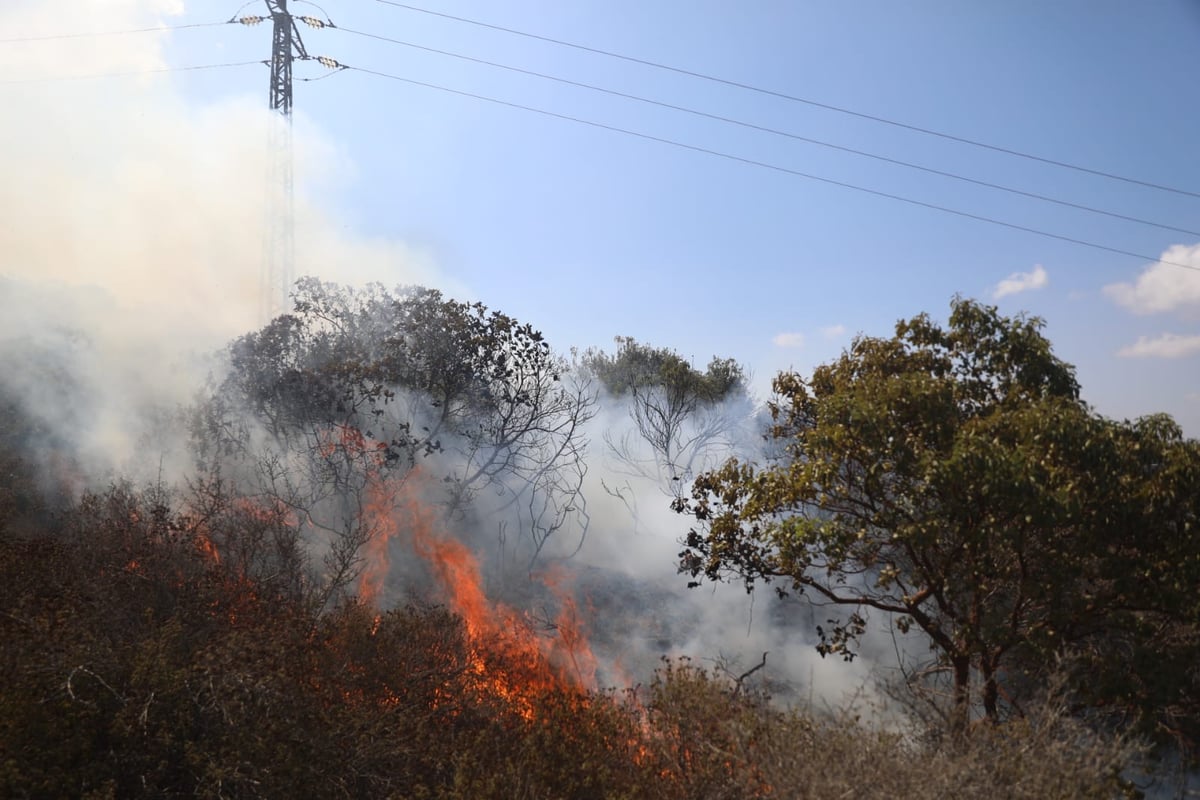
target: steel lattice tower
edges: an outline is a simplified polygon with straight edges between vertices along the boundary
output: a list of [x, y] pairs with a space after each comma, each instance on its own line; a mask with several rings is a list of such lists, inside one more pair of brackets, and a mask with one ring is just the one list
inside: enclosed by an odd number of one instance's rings
[[269, 99], [270, 110], [279, 112], [269, 122], [268, 145], [268, 187], [266, 248], [261, 285], [261, 314], [264, 322], [287, 310], [288, 293], [294, 280], [294, 230], [292, 120], [293, 91], [292, 68], [295, 58], [308, 59], [295, 19], [288, 11], [287, 0], [265, 0], [273, 27]]

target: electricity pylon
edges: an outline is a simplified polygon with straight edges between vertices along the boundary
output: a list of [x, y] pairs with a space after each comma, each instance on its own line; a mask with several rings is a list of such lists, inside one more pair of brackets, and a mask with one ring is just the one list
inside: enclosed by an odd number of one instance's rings
[[295, 60], [315, 60], [328, 69], [340, 70], [347, 68], [328, 56], [313, 58], [308, 55], [296, 24], [299, 20], [315, 28], [335, 27], [331, 21], [309, 16], [293, 16], [287, 8], [288, 0], [265, 0], [269, 16], [252, 15], [233, 18], [229, 21], [253, 26], [270, 19], [273, 29], [270, 68], [269, 107], [274, 113], [269, 118], [266, 223], [260, 293], [260, 317], [264, 323], [287, 310], [288, 293], [294, 280], [294, 239], [293, 154], [292, 148], [293, 64]]
[[270, 75], [269, 107], [274, 112], [269, 122], [268, 145], [268, 186], [266, 250], [261, 285], [261, 315], [264, 322], [287, 310], [288, 293], [294, 280], [294, 212], [293, 187], [292, 115], [293, 95], [292, 66], [296, 57], [305, 61], [309, 58], [296, 25], [296, 19], [289, 13], [286, 0], [265, 0], [273, 27]]

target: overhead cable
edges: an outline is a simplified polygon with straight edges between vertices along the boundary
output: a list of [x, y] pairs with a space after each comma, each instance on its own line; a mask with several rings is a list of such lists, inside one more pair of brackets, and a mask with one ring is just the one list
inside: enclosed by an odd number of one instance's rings
[[943, 132], [782, 92], [663, 63], [480, 21], [390, 0], [376, 0], [384, 4], [570, 48], [662, 70], [835, 112], [1021, 158], [1144, 187], [1200, 199], [1200, 192], [1165, 185], [1054, 159]]
[[15, 84], [66, 81], [101, 79], [165, 73], [193, 71], [267, 64], [265, 60], [252, 60], [254, 61], [231, 62], [211, 64], [171, 67], [120, 72], [65, 76], [53, 76], [38, 78], [0, 79], [0, 84]]
[[1035, 228], [842, 181], [812, 174], [779, 165], [753, 159], [586, 119], [396, 75], [340, 63], [342, 70], [353, 71], [449, 93], [498, 105], [538, 114], [713, 156], [739, 163], [758, 167], [953, 215], [1048, 238], [1138, 259], [1196, 271], [1200, 271], [1200, 266], [1171, 261], [1148, 255]]
[[234, 23], [240, 20], [228, 20], [218, 22], [192, 23], [112, 31], [49, 35], [5, 38], [0, 40], [0, 44], [24, 42], [32, 42], [58, 40], [99, 37], [155, 32], [161, 32], [185, 29], [219, 26]]
[[991, 189], [1122, 220], [1199, 237], [1200, 231], [1187, 229], [1102, 209], [987, 181], [825, 141], [745, 121], [553, 75], [367, 32], [343, 27], [336, 27], [343, 32], [534, 77], [610, 95], [774, 135], [956, 180]]

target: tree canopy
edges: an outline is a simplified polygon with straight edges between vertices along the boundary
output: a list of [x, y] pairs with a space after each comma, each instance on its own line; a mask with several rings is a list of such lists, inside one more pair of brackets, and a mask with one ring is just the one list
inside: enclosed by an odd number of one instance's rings
[[[945, 329], [924, 314], [898, 324], [893, 338], [858, 337], [842, 356], [806, 378], [787, 372], [776, 378], [771, 436], [779, 446], [780, 459], [762, 466], [733, 460], [696, 480], [691, 497], [675, 506], [695, 518], [680, 565], [696, 579], [785, 580], [793, 589], [848, 611], [818, 629], [821, 653], [852, 657], [869, 611], [891, 615], [898, 629], [923, 632], [936, 656], [931, 672], [951, 675], [955, 725], [964, 726], [977, 706], [989, 720], [1020, 711], [1023, 680], [1042, 673], [1068, 651], [1107, 679], [1080, 683], [1079, 697], [1091, 707], [1137, 716], [1194, 741], [1199, 676], [1184, 654], [1196, 654], [1200, 616], [1193, 588], [1200, 584], [1199, 546], [1200, 446], [1163, 415], [1122, 423], [1103, 418], [1081, 400], [1073, 368], [1055, 356], [1037, 318], [1003, 318], [994, 307], [956, 298]], [[1174, 670], [1152, 681], [1129, 674], [1130, 658]]]
[[377, 285], [358, 290], [305, 278], [296, 286], [294, 311], [235, 341], [229, 348], [228, 367], [195, 417], [197, 451], [204, 467], [240, 475], [252, 484], [248, 491], [273, 496], [334, 537], [341, 564], [332, 571], [344, 572], [369, 533], [354, 518], [373, 479], [384, 474], [394, 486], [419, 463], [440, 480], [444, 508], [452, 515], [466, 514], [483, 489], [519, 514], [525, 539], [535, 554], [555, 531], [586, 524], [582, 494], [584, 425], [593, 413], [594, 394], [586, 384], [569, 379], [566, 363], [533, 327], [481, 304], [454, 300], [433, 289], [412, 287], [390, 292]]
[[678, 497], [697, 470], [706, 468], [714, 451], [730, 446], [742, 421], [750, 414], [746, 370], [733, 359], [713, 356], [704, 372], [696, 368], [674, 351], [641, 343], [630, 337], [616, 337], [617, 351], [611, 355], [601, 350], [588, 350], [580, 360], [584, 371], [597, 377], [609, 397], [626, 400], [634, 428], [623, 435], [605, 434], [609, 453], [616, 458], [619, 468], [636, 475], [665, 482], [671, 494]]
[[614, 339], [617, 346], [616, 353], [611, 355], [599, 350], [588, 350], [582, 360], [585, 366], [597, 375], [605, 389], [613, 396], [620, 397], [651, 387], [662, 387], [674, 395], [687, 398], [694, 403], [712, 403], [719, 402], [745, 390], [746, 376], [744, 368], [733, 359], [714, 356], [705, 371], [698, 370], [672, 349], [640, 343], [631, 337], [618, 336]]

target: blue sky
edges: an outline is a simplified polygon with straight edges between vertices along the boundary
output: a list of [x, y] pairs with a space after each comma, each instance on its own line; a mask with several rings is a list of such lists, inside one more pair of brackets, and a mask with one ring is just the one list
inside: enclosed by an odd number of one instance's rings
[[[1056, 206], [768, 134], [365, 37], [365, 32], [587, 83], [1185, 229], [1200, 230], [1200, 199], [1088, 175], [822, 109], [368, 0], [323, 0], [322, 9], [293, 2], [293, 13], [330, 17], [342, 30], [302, 28], [308, 51], [346, 64], [581, 118], [1149, 256], [1140, 259], [1025, 233], [668, 145], [350, 70], [295, 86], [297, 137], [319, 139], [326, 170], [300, 174], [302, 192], [348, 237], [397, 243], [428, 266], [429, 279], [541, 327], [558, 348], [608, 346], [616, 334], [674, 348], [702, 364], [715, 354], [736, 357], [751, 367], [761, 392], [780, 368], [807, 369], [834, 356], [858, 332], [887, 335], [896, 320], [926, 311], [943, 318], [954, 293], [996, 302], [1004, 312], [1042, 315], [1059, 355], [1078, 365], [1085, 394], [1103, 413], [1123, 417], [1168, 410], [1196, 437], [1200, 431], [1200, 237]], [[1200, 4], [1190, 0], [1014, 2], [699, 2], [415, 0], [423, 8], [599, 48], [1041, 156], [1199, 193]], [[11, 36], [123, 29], [130, 26], [220, 21], [237, 12], [236, 4], [123, 0], [86, 14], [60, 15], [14, 31]], [[261, 59], [270, 53], [270, 26], [226, 25], [120, 38], [122, 48], [139, 48], [151, 36], [160, 59], [173, 66]], [[190, 109], [228, 103], [266, 104], [267, 69], [256, 66], [169, 75], [171, 98]], [[391, 283], [411, 281], [412, 272], [383, 267], [374, 276]], [[116, 79], [94, 82], [95, 94], [133, 91]], [[1151, 263], [1168, 249], [1196, 271]], [[298, 63], [296, 77], [321, 77], [324, 69]], [[997, 287], [1022, 272], [1007, 294]], [[237, 13], [264, 13], [261, 2]], [[228, 130], [210, 138], [237, 141]]]

